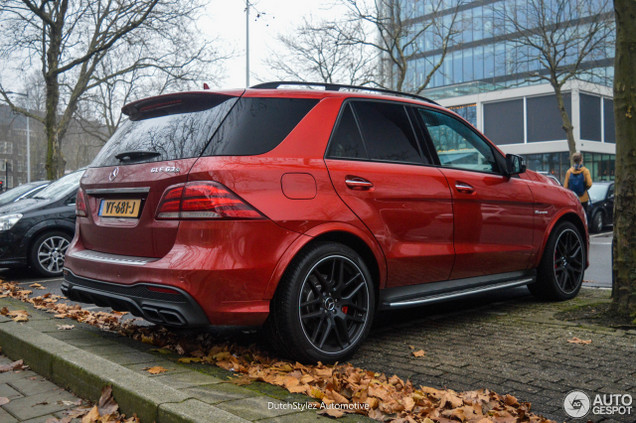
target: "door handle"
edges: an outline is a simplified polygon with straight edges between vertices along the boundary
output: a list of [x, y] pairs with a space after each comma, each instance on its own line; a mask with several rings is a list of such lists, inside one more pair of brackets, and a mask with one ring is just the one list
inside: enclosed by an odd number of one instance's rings
[[474, 187], [469, 184], [462, 182], [457, 182], [455, 183], [455, 187], [458, 192], [463, 193], [470, 194], [474, 192]]
[[355, 176], [348, 175], [345, 179], [345, 183], [350, 189], [359, 190], [367, 190], [373, 187], [373, 183], [363, 178]]

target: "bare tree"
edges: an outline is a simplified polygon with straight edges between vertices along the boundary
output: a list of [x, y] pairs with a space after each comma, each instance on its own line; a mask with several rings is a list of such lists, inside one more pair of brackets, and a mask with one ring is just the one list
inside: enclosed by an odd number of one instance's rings
[[[358, 0], [343, 0], [349, 10], [348, 16], [349, 22], [363, 21], [365, 30], [362, 35], [358, 32], [349, 37], [349, 43], [373, 47], [379, 53], [382, 60], [383, 79], [376, 81], [378, 85], [400, 91], [405, 90], [418, 94], [425, 89], [442, 64], [448, 51], [460, 29], [459, 8], [462, 4], [463, 0], [432, 0], [427, 2], [428, 10], [425, 17], [419, 15], [414, 4], [405, 9], [400, 1], [390, 0], [376, 0], [365, 2]], [[438, 52], [427, 73], [419, 77], [411, 67], [414, 60], [422, 58], [427, 61], [433, 60], [422, 55], [425, 35], [431, 41], [432, 48]], [[409, 75], [416, 76], [408, 80]]]
[[605, 51], [611, 44], [611, 34], [614, 29], [612, 12], [608, 11], [609, 0], [515, 0], [502, 3], [500, 2], [494, 4], [498, 24], [508, 32], [518, 54], [513, 60], [518, 70], [526, 71], [526, 81], [536, 82], [545, 81], [551, 85], [555, 94], [571, 156], [576, 150], [573, 128], [564, 100], [563, 87], [567, 81], [582, 77], [593, 69], [595, 60], [604, 57]]
[[[2, 68], [6, 70], [9, 63], [18, 63], [17, 73], [33, 66], [32, 60], [40, 65], [45, 86], [46, 100], [44, 117], [40, 116], [14, 104], [7, 94], [8, 88], [0, 85], [0, 95], [14, 110], [44, 123], [47, 141], [46, 169], [48, 178], [57, 178], [63, 173], [65, 162], [62, 154], [61, 141], [64, 136], [83, 96], [89, 91], [108, 81], [118, 78], [136, 69], [158, 69], [162, 60], [163, 50], [157, 48], [159, 40], [166, 45], [182, 47], [197, 40], [190, 26], [203, 4], [197, 0], [122, 0], [115, 2], [104, 0], [0, 0], [0, 25], [3, 29], [3, 36], [0, 42], [0, 56], [4, 62]], [[117, 67], [109, 69], [100, 66], [107, 58], [122, 57], [125, 50], [139, 53], [134, 60], [117, 62]], [[202, 55], [199, 60], [212, 60], [208, 55]]]
[[634, 72], [636, 68], [636, 57], [633, 52], [636, 41], [636, 3], [632, 0], [614, 0], [617, 32], [616, 39], [614, 90], [614, 107], [616, 130], [616, 176], [614, 233], [613, 246], [613, 278], [612, 307], [615, 312], [636, 324], [636, 263], [634, 259], [636, 252], [636, 227], [633, 223], [636, 219], [636, 76]]
[[[123, 105], [138, 98], [196, 87], [201, 89], [205, 80], [214, 87], [221, 79], [217, 76], [223, 74], [221, 63], [230, 56], [209, 48], [209, 43], [202, 44], [174, 36], [172, 44], [162, 42], [149, 49], [146, 42], [134, 49], [127, 45], [106, 57], [95, 70], [94, 82], [90, 85], [78, 105], [76, 116], [82, 130], [105, 143], [120, 125], [123, 118], [121, 111]], [[127, 69], [127, 72], [117, 72], [118, 69]], [[149, 56], [148, 51], [156, 53]]]
[[376, 52], [362, 45], [356, 45], [349, 42], [353, 38], [359, 38], [362, 30], [359, 22], [345, 22], [338, 25], [324, 20], [315, 24], [305, 18], [303, 22], [291, 35], [282, 35], [277, 38], [287, 51], [284, 55], [272, 55], [266, 62], [270, 68], [277, 72], [279, 79], [289, 78], [302, 81], [316, 81], [330, 83], [341, 83], [355, 85], [363, 85], [374, 80]]

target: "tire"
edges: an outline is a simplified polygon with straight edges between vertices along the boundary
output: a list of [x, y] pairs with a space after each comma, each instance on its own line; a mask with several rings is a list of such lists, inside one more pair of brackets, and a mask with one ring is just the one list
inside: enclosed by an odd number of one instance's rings
[[537, 281], [528, 287], [533, 294], [542, 299], [561, 301], [573, 298], [578, 294], [582, 284], [586, 260], [586, 251], [583, 238], [576, 226], [569, 222], [561, 222], [555, 227], [548, 240], [538, 270]]
[[32, 244], [29, 256], [29, 263], [34, 270], [39, 274], [46, 277], [54, 277], [61, 276], [63, 269], [64, 261], [64, 257], [71, 240], [71, 236], [64, 232], [58, 231], [52, 231], [40, 235]]
[[592, 224], [591, 231], [595, 233], [598, 233], [602, 231], [605, 225], [604, 220], [603, 212], [599, 211], [594, 214], [594, 215], [592, 219]]
[[355, 251], [344, 245], [336, 243], [318, 243], [295, 258], [281, 280], [271, 306], [270, 314], [265, 329], [270, 342], [282, 354], [301, 362], [330, 362], [341, 361], [352, 355], [366, 337], [370, 329], [375, 309], [375, 294], [372, 279], [365, 263]]

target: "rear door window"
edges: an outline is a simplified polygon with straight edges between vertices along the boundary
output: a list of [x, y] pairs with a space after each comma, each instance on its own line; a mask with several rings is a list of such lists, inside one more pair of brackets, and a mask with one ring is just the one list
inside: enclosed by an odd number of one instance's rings
[[279, 145], [314, 106], [318, 103], [318, 99], [294, 98], [263, 98], [243, 97], [238, 102], [221, 125], [203, 154], [209, 156], [234, 155], [240, 156], [264, 154]]
[[362, 133], [369, 155], [372, 160], [420, 164], [424, 162], [420, 153], [417, 140], [404, 106], [398, 104], [369, 101], [356, 101], [354, 105], [355, 112], [359, 120]]
[[335, 131], [334, 131], [327, 156], [330, 158], [351, 159], [368, 159], [368, 154], [365, 147], [356, 121], [350, 104], [346, 104]]
[[[134, 113], [113, 135], [93, 161], [91, 167], [113, 166], [131, 163], [154, 162], [199, 157], [216, 130], [237, 100], [236, 97], [207, 95], [198, 97], [178, 99], [171, 102], [153, 104]], [[136, 155], [126, 157], [122, 154], [136, 152]]]
[[327, 158], [344, 159], [357, 159], [386, 162], [413, 164], [430, 164], [431, 160], [421, 152], [419, 144], [405, 106], [395, 103], [355, 100], [347, 103], [344, 107], [339, 121], [333, 133], [327, 154]]

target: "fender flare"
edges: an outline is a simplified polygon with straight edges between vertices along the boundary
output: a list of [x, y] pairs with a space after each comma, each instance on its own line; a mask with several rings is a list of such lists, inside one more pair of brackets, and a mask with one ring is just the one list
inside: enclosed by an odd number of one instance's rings
[[294, 241], [285, 251], [278, 261], [273, 271], [264, 293], [264, 299], [271, 300], [284, 273], [293, 259], [306, 246], [320, 236], [336, 232], [345, 232], [360, 239], [371, 251], [378, 265], [379, 280], [377, 281], [379, 289], [383, 288], [386, 283], [387, 269], [386, 261], [384, 255], [380, 246], [375, 238], [365, 231], [353, 225], [342, 222], [330, 222], [315, 226], [294, 240]]
[[[572, 209], [565, 209], [557, 213], [545, 230], [540, 250], [535, 259], [534, 268], [538, 267], [542, 258], [549, 238], [553, 231], [555, 226], [565, 218], [570, 219], [576, 219], [582, 227], [586, 227], [584, 222], [576, 211]], [[586, 259], [589, 264], [589, 258], [587, 253], [589, 252], [589, 234], [587, 230], [581, 235], [584, 237], [586, 246]]]

